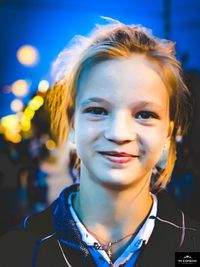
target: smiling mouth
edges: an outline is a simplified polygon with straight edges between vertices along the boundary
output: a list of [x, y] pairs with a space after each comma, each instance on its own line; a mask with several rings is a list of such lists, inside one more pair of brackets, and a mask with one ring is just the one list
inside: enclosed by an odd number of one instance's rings
[[108, 151], [102, 151], [100, 152], [99, 152], [103, 157], [112, 162], [117, 163], [123, 164], [126, 163], [130, 162], [133, 158], [138, 158], [138, 156], [136, 155], [131, 154], [124, 152]]

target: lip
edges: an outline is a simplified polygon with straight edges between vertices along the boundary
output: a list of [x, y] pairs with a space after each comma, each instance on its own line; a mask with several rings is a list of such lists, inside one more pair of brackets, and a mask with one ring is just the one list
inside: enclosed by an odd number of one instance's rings
[[129, 162], [134, 158], [139, 157], [136, 155], [130, 154], [125, 152], [109, 151], [99, 151], [100, 154], [105, 158], [114, 163], [124, 164]]

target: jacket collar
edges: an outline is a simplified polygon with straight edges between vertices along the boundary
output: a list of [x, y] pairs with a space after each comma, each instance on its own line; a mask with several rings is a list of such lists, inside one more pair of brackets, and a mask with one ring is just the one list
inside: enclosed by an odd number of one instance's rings
[[65, 188], [61, 193], [59, 197], [54, 205], [53, 210], [53, 226], [58, 236], [61, 237], [66, 240], [73, 241], [77, 243], [81, 242], [81, 236], [74, 221], [69, 208], [68, 205], [68, 198], [70, 193], [73, 192], [77, 192], [79, 189], [79, 184], [74, 184], [69, 187]]

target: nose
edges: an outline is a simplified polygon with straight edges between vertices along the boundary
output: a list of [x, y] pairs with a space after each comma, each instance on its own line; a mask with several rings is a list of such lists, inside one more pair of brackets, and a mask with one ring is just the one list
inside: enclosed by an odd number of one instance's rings
[[136, 130], [134, 118], [128, 114], [127, 114], [123, 112], [118, 112], [118, 113], [110, 117], [106, 128], [104, 132], [104, 135], [107, 140], [117, 143], [121, 144], [122, 143], [126, 143], [132, 141], [136, 139]]

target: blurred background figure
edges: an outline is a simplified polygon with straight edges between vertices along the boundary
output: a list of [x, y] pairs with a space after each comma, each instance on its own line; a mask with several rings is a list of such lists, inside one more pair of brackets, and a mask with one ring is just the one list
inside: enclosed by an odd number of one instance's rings
[[75, 151], [73, 146], [69, 141], [64, 148], [54, 151], [48, 158], [40, 163], [40, 171], [46, 174], [46, 179], [48, 191], [47, 194], [47, 203], [49, 204], [58, 197], [63, 188], [71, 184], [71, 183], [75, 183], [78, 182], [78, 174], [74, 166], [76, 158], [76, 156]]
[[2, 215], [0, 221], [1, 233], [20, 223], [23, 218], [31, 214], [41, 211], [56, 199], [61, 190], [66, 186], [78, 181], [78, 175], [73, 168], [76, 158], [72, 144], [67, 143], [64, 148], [57, 148], [55, 142], [51, 136], [50, 129], [50, 123], [48, 111], [42, 105], [35, 113], [33, 118], [32, 118], [29, 131], [26, 131], [26, 137], [22, 135], [22, 140], [17, 143], [4, 139], [5, 135], [1, 134], [0, 171], [0, 208]]

